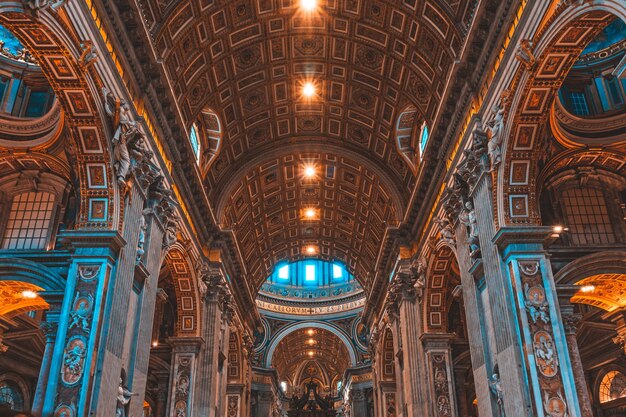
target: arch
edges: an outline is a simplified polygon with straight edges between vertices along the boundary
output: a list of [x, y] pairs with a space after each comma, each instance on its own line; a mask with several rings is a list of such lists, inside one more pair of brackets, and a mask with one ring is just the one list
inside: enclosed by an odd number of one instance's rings
[[572, 298], [570, 302], [591, 305], [610, 312], [620, 308], [626, 307], [626, 302], [619, 296], [626, 291], [626, 252], [620, 251], [607, 251], [587, 255], [569, 263], [555, 275], [555, 284], [560, 285], [575, 284], [581, 288]]
[[562, 284], [572, 284], [591, 276], [603, 274], [622, 274], [626, 275], [626, 252], [622, 251], [605, 251], [583, 256], [569, 263], [557, 272], [554, 276], [554, 280], [557, 285]]
[[[80, 49], [77, 45], [81, 42], [68, 33], [65, 24], [46, 10], [39, 10], [37, 20], [24, 7], [24, 3], [11, 2], [0, 5], [0, 24], [8, 28], [31, 53], [47, 78], [63, 110], [72, 151], [75, 152], [77, 177], [80, 185], [81, 203], [77, 215], [76, 228], [96, 229], [112, 229], [115, 225], [115, 181], [112, 181], [112, 172], [108, 142], [100, 114], [100, 99], [94, 84], [102, 84], [94, 70], [85, 71], [79, 61]], [[84, 74], [90, 74], [90, 78]]]
[[[613, 400], [606, 401], [602, 401], [601, 395], [601, 391], [602, 385], [606, 377], [612, 373], [615, 372], [619, 374], [624, 378], [626, 378], [626, 369], [623, 367], [616, 364], [610, 364], [599, 371], [595, 379], [593, 384], [593, 388], [592, 397], [596, 399], [599, 404], [603, 404]], [[623, 396], [618, 398], [624, 398]]]
[[31, 395], [28, 385], [21, 376], [17, 374], [12, 372], [8, 372], [0, 376], [0, 384], [12, 384], [19, 389], [22, 397], [22, 405], [23, 407], [19, 410], [13, 410], [16, 411], [29, 411], [31, 407], [32, 402]]
[[315, 328], [327, 330], [333, 333], [343, 342], [347, 349], [350, 359], [351, 366], [356, 366], [357, 362], [357, 354], [348, 336], [338, 327], [328, 323], [317, 321], [309, 321], [305, 322], [298, 322], [280, 329], [272, 339], [267, 349], [267, 355], [265, 361], [265, 367], [271, 368], [272, 358], [275, 350], [281, 340], [294, 331], [305, 328]]
[[66, 280], [53, 270], [39, 263], [24, 259], [18, 258], [2, 258], [0, 261], [0, 281], [19, 281], [31, 284], [42, 289], [44, 291], [52, 293], [64, 293]]
[[197, 290], [197, 278], [189, 255], [187, 251], [180, 242], [176, 242], [168, 251], [165, 257], [164, 262], [170, 270], [177, 298], [178, 318], [176, 330], [178, 336], [184, 336], [199, 335], [200, 329], [200, 307], [199, 298]]
[[383, 336], [381, 339], [381, 345], [380, 376], [383, 381], [396, 381], [395, 352], [393, 333], [391, 329], [387, 327], [384, 329]]
[[450, 275], [453, 271], [454, 265], [458, 270], [458, 262], [456, 258], [456, 254], [450, 246], [445, 243], [439, 244], [430, 264], [428, 269], [425, 288], [424, 317], [425, 332], [444, 332], [448, 331], [448, 304], [447, 300]]
[[238, 329], [231, 327], [229, 335], [228, 350], [228, 356], [227, 377], [228, 383], [234, 383], [243, 382], [243, 377], [242, 344]]
[[498, 174], [498, 182], [503, 185], [497, 188], [500, 223], [509, 224], [540, 224], [536, 178], [545, 154], [542, 150], [545, 145], [546, 130], [549, 122], [549, 110], [565, 77], [587, 44], [607, 25], [616, 17], [626, 19], [626, 9], [618, 0], [600, 1], [596, 0], [583, 5], [562, 3], [549, 22], [537, 33], [532, 41], [534, 48], [533, 54], [536, 58], [532, 64], [520, 66], [509, 91], [516, 91], [508, 113], [510, 119], [504, 137], [503, 149], [504, 153], [502, 167]]
[[395, 144], [398, 152], [410, 168], [414, 175], [418, 174], [419, 167], [425, 147], [425, 143], [422, 143], [422, 136], [427, 125], [425, 121], [419, 127], [418, 123], [423, 117], [414, 105], [410, 105], [403, 110], [399, 115], [395, 127]]
[[222, 124], [216, 112], [210, 108], [205, 108], [199, 114], [194, 125], [197, 127], [200, 141], [200, 159], [199, 164], [202, 177], [204, 178], [217, 158], [222, 147], [223, 137]]

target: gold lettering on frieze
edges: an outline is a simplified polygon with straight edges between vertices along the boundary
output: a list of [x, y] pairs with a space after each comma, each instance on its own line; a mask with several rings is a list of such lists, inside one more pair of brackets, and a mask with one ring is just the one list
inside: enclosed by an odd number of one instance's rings
[[264, 310], [273, 312], [297, 315], [316, 315], [336, 313], [347, 311], [362, 307], [365, 302], [365, 298], [360, 299], [341, 304], [325, 306], [308, 307], [292, 306], [276, 304], [260, 300], [256, 300], [257, 307]]

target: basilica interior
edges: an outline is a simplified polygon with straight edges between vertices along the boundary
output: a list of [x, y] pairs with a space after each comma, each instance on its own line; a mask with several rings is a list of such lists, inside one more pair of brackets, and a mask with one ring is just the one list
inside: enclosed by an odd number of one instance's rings
[[609, 417], [626, 415], [626, 8], [625, 0], [0, 0], [0, 417]]

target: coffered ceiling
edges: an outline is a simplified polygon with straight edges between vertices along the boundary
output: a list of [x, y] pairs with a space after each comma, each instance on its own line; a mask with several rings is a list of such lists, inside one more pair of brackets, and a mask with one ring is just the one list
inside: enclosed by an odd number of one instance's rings
[[[469, 0], [426, 1], [320, 0], [316, 11], [304, 13], [296, 0], [212, 0], [190, 1], [138, 0], [154, 51], [163, 66], [173, 97], [188, 129], [203, 111], [212, 111], [219, 117], [223, 130], [222, 148], [202, 181], [221, 226], [233, 231], [248, 272], [258, 289], [277, 261], [299, 259], [304, 246], [315, 243], [322, 258], [342, 260], [362, 283], [367, 273], [374, 271], [385, 230], [401, 221], [417, 180], [417, 168], [398, 151], [394, 129], [401, 112], [410, 109], [414, 126], [431, 125], [436, 119], [454, 63], [460, 57], [476, 2]], [[309, 157], [320, 163], [319, 182], [309, 186], [298, 180], [298, 169]], [[321, 208], [319, 223], [305, 226], [297, 217], [304, 203]], [[309, 81], [316, 90], [311, 98], [302, 97], [302, 86]], [[332, 176], [326, 175], [329, 165], [335, 170]]]

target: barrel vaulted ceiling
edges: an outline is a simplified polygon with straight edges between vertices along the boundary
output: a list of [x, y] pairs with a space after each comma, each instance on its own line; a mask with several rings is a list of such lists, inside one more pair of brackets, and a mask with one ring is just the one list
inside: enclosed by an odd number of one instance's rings
[[[272, 367], [276, 369], [281, 378], [287, 378], [296, 385], [311, 377], [330, 383], [335, 379], [341, 379], [343, 371], [351, 365], [347, 347], [338, 336], [325, 329], [299, 329], [286, 336], [277, 346], [271, 361]], [[311, 364], [315, 366], [310, 371], [302, 367], [308, 368]]]
[[[249, 274], [258, 288], [278, 261], [302, 258], [302, 248], [311, 243], [317, 244], [321, 258], [342, 260], [361, 282], [368, 271], [374, 271], [386, 227], [395, 226], [402, 219], [417, 180], [415, 165], [420, 163], [417, 152], [401, 154], [396, 144], [395, 128], [401, 114], [410, 108], [403, 118], [403, 129], [413, 123], [415, 135], [424, 121], [430, 126], [436, 119], [454, 63], [460, 57], [476, 1], [466, 0], [344, 0], [320, 0], [318, 12], [302, 13], [296, 0], [206, 0], [192, 1], [138, 0], [157, 57], [163, 64], [174, 97], [187, 128], [208, 108], [219, 116], [223, 131], [221, 150], [202, 181], [221, 227], [232, 230]], [[299, 220], [298, 211], [308, 203], [320, 208], [320, 221], [313, 226]], [[308, 184], [298, 175], [303, 165], [312, 161], [319, 165], [316, 184]], [[307, 100], [301, 97], [302, 84], [308, 80], [316, 86], [316, 96]]]

